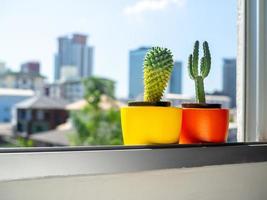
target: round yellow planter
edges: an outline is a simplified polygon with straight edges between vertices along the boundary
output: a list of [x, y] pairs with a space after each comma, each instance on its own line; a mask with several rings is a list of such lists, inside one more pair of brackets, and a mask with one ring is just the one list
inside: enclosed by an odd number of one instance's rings
[[178, 143], [181, 129], [182, 115], [182, 109], [173, 107], [144, 106], [130, 106], [121, 108], [121, 116], [124, 145], [137, 145], [160, 144], [169, 144]]

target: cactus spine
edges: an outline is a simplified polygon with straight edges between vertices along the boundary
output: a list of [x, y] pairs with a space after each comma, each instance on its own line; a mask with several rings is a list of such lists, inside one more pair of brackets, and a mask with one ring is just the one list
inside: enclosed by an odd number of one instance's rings
[[156, 102], [160, 101], [162, 97], [171, 75], [173, 67], [173, 58], [172, 54], [170, 50], [166, 48], [156, 47], [152, 47], [147, 53], [145, 57], [143, 69], [144, 71], [144, 100], [150, 102]]
[[205, 96], [204, 84], [204, 80], [208, 75], [210, 71], [211, 61], [211, 57], [209, 49], [208, 42], [205, 41], [203, 44], [203, 56], [200, 61], [200, 71], [198, 66], [199, 58], [199, 41], [196, 41], [194, 47], [193, 54], [194, 55], [190, 54], [188, 62], [188, 69], [190, 78], [195, 81], [195, 83], [196, 101], [199, 103], [206, 103]]

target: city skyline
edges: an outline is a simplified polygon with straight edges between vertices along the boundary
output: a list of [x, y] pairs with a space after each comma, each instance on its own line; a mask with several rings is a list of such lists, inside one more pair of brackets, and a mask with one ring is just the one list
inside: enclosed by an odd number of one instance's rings
[[[28, 0], [23, 3], [15, 0], [7, 1], [3, 0], [3, 10], [0, 14], [0, 19], [2, 30], [0, 34], [0, 60], [4, 60], [13, 70], [18, 69], [21, 63], [30, 60], [39, 60], [42, 65], [41, 73], [47, 76], [49, 80], [53, 80], [54, 72], [53, 55], [56, 51], [56, 38], [61, 35], [77, 32], [89, 35], [91, 44], [95, 47], [95, 63], [93, 75], [108, 77], [117, 81], [117, 96], [122, 97], [128, 96], [128, 54], [131, 49], [135, 49], [141, 46], [163, 46], [171, 49], [175, 59], [183, 62], [183, 86], [182, 90], [184, 94], [194, 94], [194, 83], [188, 78], [186, 69], [187, 57], [192, 51], [193, 44], [196, 39], [209, 41], [212, 55], [212, 69], [210, 77], [206, 81], [207, 92], [222, 89], [222, 65], [223, 58], [236, 58], [236, 1], [232, 0], [226, 1], [218, 1], [206, 0], [199, 2], [190, 0], [176, 1], [164, 1], [166, 4], [154, 4], [158, 6], [149, 5], [142, 7], [141, 1], [126, 1], [118, 0], [113, 2], [95, 1], [90, 3], [82, 0], [75, 3], [68, 1], [59, 1], [55, 2], [50, 0], [40, 3]], [[64, 8], [59, 16], [58, 12], [64, 3]]]

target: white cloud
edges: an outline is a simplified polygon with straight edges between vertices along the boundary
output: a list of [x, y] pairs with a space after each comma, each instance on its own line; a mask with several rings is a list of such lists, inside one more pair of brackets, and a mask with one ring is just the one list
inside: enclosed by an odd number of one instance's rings
[[128, 6], [124, 9], [124, 14], [129, 15], [140, 14], [149, 11], [156, 11], [163, 10], [170, 6], [175, 5], [179, 7], [183, 7], [185, 5], [186, 1], [187, 0], [138, 0], [135, 4]]

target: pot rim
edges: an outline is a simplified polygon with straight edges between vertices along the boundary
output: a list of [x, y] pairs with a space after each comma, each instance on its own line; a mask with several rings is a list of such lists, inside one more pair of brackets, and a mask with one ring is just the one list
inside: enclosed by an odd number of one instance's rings
[[203, 103], [182, 103], [182, 108], [195, 109], [193, 108], [200, 109], [222, 109], [221, 106], [221, 104], [204, 103]]

